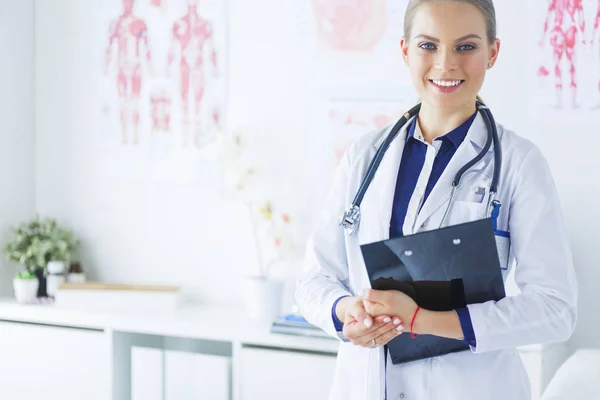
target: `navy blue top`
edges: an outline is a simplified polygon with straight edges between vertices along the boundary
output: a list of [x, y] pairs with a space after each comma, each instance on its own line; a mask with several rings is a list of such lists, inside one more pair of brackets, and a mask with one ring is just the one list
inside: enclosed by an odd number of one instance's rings
[[[403, 227], [409, 203], [424, 165], [428, 146], [414, 137], [417, 118], [414, 118], [409, 126], [398, 174], [390, 225], [390, 238], [398, 237], [403, 235]], [[442, 142], [433, 164], [432, 169], [426, 188], [422, 204], [423, 204], [458, 148], [464, 140], [476, 116], [476, 111], [471, 117], [458, 127], [445, 135], [434, 139]], [[464, 335], [464, 341], [471, 346], [477, 346], [468, 308], [456, 309]], [[343, 325], [335, 313], [335, 309], [340, 298], [334, 304], [332, 310], [332, 317], [337, 331], [342, 332]]]

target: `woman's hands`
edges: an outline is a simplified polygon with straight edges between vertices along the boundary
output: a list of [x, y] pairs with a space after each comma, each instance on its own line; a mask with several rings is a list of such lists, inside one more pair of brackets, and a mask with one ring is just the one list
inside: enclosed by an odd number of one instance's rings
[[400, 291], [390, 290], [381, 291], [381, 290], [366, 289], [360, 293], [364, 304], [364, 308], [367, 313], [374, 317], [385, 315], [394, 315], [404, 322], [410, 331], [410, 324], [418, 306], [412, 298]]
[[[360, 300], [365, 313], [376, 320], [392, 315], [404, 322], [408, 332], [410, 332], [413, 319], [418, 306], [412, 298], [402, 292], [393, 290], [380, 290], [366, 289], [360, 293]], [[464, 340], [464, 335], [458, 314], [455, 310], [449, 311], [433, 311], [425, 309], [421, 309], [415, 318], [412, 333], [417, 334], [427, 334], [435, 336], [460, 340]]]
[[374, 315], [369, 313], [365, 308], [365, 304], [362, 298], [358, 297], [345, 297], [338, 302], [335, 310], [339, 320], [344, 324], [343, 331], [344, 336], [350, 340], [353, 344], [371, 348], [382, 346], [403, 332], [404, 326], [400, 318], [389, 316], [394, 314], [383, 314]]

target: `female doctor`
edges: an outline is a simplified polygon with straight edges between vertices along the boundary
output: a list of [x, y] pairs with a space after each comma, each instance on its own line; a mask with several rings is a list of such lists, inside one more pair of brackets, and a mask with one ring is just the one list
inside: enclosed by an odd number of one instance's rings
[[[379, 291], [371, 289], [359, 245], [438, 228], [447, 208], [455, 174], [484, 148], [488, 134], [482, 117], [476, 108], [476, 100], [487, 70], [494, 67], [501, 45], [496, 36], [495, 10], [492, 0], [410, 0], [407, 6], [401, 50], [422, 103], [418, 115], [408, 121], [388, 148], [362, 201], [360, 224], [353, 234], [347, 235], [338, 223], [340, 216], [351, 203], [377, 149], [390, 132], [390, 127], [364, 135], [349, 147], [338, 168], [333, 186], [307, 247], [306, 267], [297, 284], [296, 299], [304, 316], [308, 321], [341, 340], [330, 399], [400, 399], [431, 400], [530, 399], [530, 384], [516, 347], [530, 344], [563, 341], [569, 338], [576, 322], [577, 285], [568, 241], [557, 194], [548, 164], [537, 146], [496, 123], [503, 160], [496, 197], [502, 203], [497, 220], [496, 241], [504, 279], [515, 267], [515, 279], [521, 294], [446, 312], [436, 312], [419, 308], [411, 298], [398, 291]], [[457, 189], [446, 226], [489, 217], [487, 197], [494, 168], [494, 146], [465, 173]], [[397, 335], [426, 334], [466, 341], [470, 350], [393, 366], [384, 346]]]

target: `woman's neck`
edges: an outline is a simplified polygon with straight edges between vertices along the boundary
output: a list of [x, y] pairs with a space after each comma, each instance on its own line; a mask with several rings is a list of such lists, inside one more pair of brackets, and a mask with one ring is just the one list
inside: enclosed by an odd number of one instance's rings
[[473, 103], [463, 107], [450, 109], [444, 109], [431, 106], [423, 102], [418, 115], [418, 123], [424, 138], [428, 143], [432, 143], [436, 138], [444, 135], [453, 130], [459, 126], [472, 116], [476, 109], [474, 101]]

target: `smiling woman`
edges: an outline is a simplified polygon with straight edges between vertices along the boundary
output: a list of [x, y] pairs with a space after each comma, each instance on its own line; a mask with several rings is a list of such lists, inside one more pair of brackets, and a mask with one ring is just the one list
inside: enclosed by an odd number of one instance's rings
[[[402, 55], [410, 71], [415, 88], [423, 102], [419, 120], [425, 138], [429, 141], [444, 134], [468, 118], [475, 110], [473, 101], [482, 87], [487, 70], [493, 66], [499, 54], [500, 42], [496, 37], [496, 25], [493, 4], [489, 1], [481, 0], [442, 2], [434, 0], [409, 1], [405, 17], [404, 36], [401, 40]], [[447, 111], [438, 114], [447, 124], [440, 124], [442, 120], [429, 118], [431, 107]], [[444, 117], [450, 115], [455, 117], [450, 119]]]
[[[362, 136], [351, 145], [341, 161], [328, 200], [307, 245], [305, 270], [298, 281], [296, 300], [306, 320], [342, 340], [330, 399], [502, 399], [528, 400], [531, 395], [529, 380], [516, 348], [524, 345], [565, 341], [572, 334], [577, 316], [577, 285], [571, 252], [556, 188], [547, 162], [537, 146], [494, 121], [490, 110], [476, 101], [488, 70], [495, 64], [500, 51], [493, 0], [409, 0], [400, 50], [421, 101], [397, 123]], [[493, 237], [503, 280], [515, 269], [514, 279], [521, 290], [520, 295], [438, 310], [425, 309], [423, 299], [414, 299], [400, 290], [373, 290], [362, 252], [363, 245], [413, 235], [463, 225], [489, 218], [489, 236]], [[390, 355], [397, 343], [407, 344], [410, 349], [427, 353], [425, 357], [406, 363]], [[405, 251], [403, 263], [418, 272], [440, 269], [439, 261], [416, 262], [412, 251]], [[437, 356], [435, 342], [446, 338], [465, 350]], [[446, 254], [444, 248], [427, 241], [419, 245], [421, 251], [437, 256]], [[447, 257], [457, 269], [449, 279], [476, 279], [472, 274], [463, 274], [457, 258]], [[390, 271], [399, 269], [383, 250], [376, 255], [389, 264]], [[396, 280], [418, 280], [416, 272]], [[474, 253], [465, 256], [482, 262]]]

